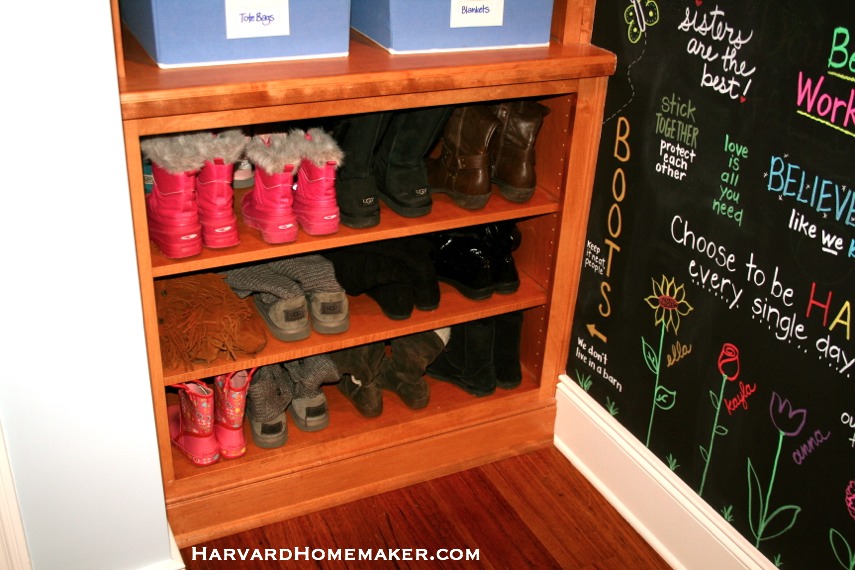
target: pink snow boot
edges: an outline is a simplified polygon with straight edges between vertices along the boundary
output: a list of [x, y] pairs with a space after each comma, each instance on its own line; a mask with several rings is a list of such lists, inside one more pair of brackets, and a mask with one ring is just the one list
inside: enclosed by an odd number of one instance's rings
[[327, 235], [338, 231], [340, 219], [335, 187], [336, 170], [342, 161], [343, 153], [331, 135], [318, 128], [312, 128], [306, 133], [304, 150], [298, 173], [293, 209], [300, 227], [309, 235]]
[[234, 212], [232, 183], [235, 163], [240, 159], [247, 142], [245, 135], [238, 129], [231, 129], [218, 134], [212, 133], [209, 139], [204, 142], [202, 150], [205, 161], [196, 177], [196, 188], [203, 245], [212, 248], [223, 248], [235, 246], [240, 243], [236, 217]]
[[302, 138], [291, 132], [255, 136], [247, 143], [246, 154], [256, 167], [255, 181], [252, 189], [244, 195], [242, 202], [242, 214], [247, 225], [260, 231], [265, 242], [272, 244], [291, 242], [297, 239], [297, 222], [292, 208], [294, 172], [301, 158]]
[[168, 406], [168, 413], [170, 436], [172, 443], [193, 461], [195, 465], [204, 466], [216, 462], [220, 456], [220, 447], [214, 434], [214, 424], [213, 420], [214, 406], [214, 392], [203, 382], [194, 381], [175, 385], [179, 390], [179, 404]]
[[150, 238], [167, 258], [183, 258], [199, 254], [202, 248], [201, 229], [195, 187], [195, 175], [204, 162], [198, 146], [201, 138], [211, 136], [205, 133], [201, 134], [154, 137], [141, 141], [141, 148], [144, 154], [152, 163], [153, 189], [146, 197], [146, 208]]
[[214, 434], [219, 445], [219, 449], [222, 457], [227, 459], [241, 457], [246, 453], [246, 440], [243, 428], [246, 398], [252, 375], [255, 369], [250, 370], [242, 370], [218, 376], [214, 379], [215, 412]]

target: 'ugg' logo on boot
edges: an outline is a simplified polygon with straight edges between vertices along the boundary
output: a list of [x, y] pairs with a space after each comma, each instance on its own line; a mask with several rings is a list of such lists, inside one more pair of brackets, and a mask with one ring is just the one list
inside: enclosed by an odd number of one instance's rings
[[375, 201], [375, 197], [374, 196], [370, 196], [362, 199], [362, 204], [365, 206], [369, 206], [374, 205]]
[[341, 313], [342, 309], [342, 304], [340, 300], [335, 302], [331, 302], [321, 303], [321, 314], [326, 315], [333, 315]]
[[285, 320], [286, 322], [302, 320], [305, 318], [305, 309], [301, 307], [299, 308], [292, 309], [284, 312]]

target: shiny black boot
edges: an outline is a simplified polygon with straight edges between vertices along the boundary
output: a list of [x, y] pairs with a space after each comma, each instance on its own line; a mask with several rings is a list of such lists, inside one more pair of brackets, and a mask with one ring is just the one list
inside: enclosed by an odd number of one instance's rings
[[434, 234], [436, 249], [434, 264], [438, 280], [450, 284], [466, 297], [475, 300], [483, 300], [491, 297], [494, 291], [491, 255], [486, 249], [480, 230], [476, 228], [463, 228]]

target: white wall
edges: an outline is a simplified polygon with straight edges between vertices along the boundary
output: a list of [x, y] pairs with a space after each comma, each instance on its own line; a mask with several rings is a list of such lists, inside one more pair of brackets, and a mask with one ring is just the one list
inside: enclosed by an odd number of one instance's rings
[[32, 564], [35, 569], [110, 569], [160, 567], [172, 557], [163, 501], [147, 371], [123, 149], [109, 3], [101, 2], [52, 2], [16, 5], [3, 19], [0, 35], [3, 63], [2, 145], [4, 158], [0, 176], [0, 247], [2, 251], [0, 314], [3, 332], [0, 378], [0, 415]]

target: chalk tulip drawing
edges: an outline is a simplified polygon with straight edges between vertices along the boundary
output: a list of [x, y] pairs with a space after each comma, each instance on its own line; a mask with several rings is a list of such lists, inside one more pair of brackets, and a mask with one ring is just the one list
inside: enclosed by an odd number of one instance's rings
[[710, 395], [712, 404], [716, 411], [715, 418], [708, 446], [700, 446], [700, 452], [704, 462], [704, 469], [698, 494], [702, 496], [706, 480], [707, 473], [716, 435], [727, 436], [728, 430], [724, 426], [718, 425], [725, 388], [728, 381], [733, 382], [739, 377], [740, 369], [739, 348], [731, 343], [725, 343], [722, 347], [718, 360], [718, 369], [722, 377], [720, 390], [718, 394], [711, 390]]
[[681, 318], [686, 316], [694, 309], [685, 299], [686, 295], [684, 285], [676, 286], [674, 278], [668, 278], [663, 275], [660, 283], [652, 279], [653, 294], [645, 298], [646, 303], [654, 310], [654, 324], [660, 326], [660, 338], [657, 352], [642, 336], [642, 352], [645, 362], [655, 377], [654, 394], [647, 434], [646, 444], [649, 448], [654, 416], [656, 408], [667, 410], [673, 408], [676, 397], [676, 391], [666, 388], [660, 384], [661, 361], [663, 345], [666, 331], [671, 330], [676, 335], [679, 329]]
[[781, 398], [777, 392], [773, 392], [770, 403], [770, 414], [772, 422], [778, 433], [778, 445], [768, 487], [764, 493], [757, 474], [749, 456], [747, 465], [748, 477], [748, 500], [750, 529], [756, 540], [755, 547], [759, 547], [761, 541], [777, 537], [789, 530], [795, 523], [801, 508], [795, 505], [785, 505], [776, 509], [770, 513], [771, 497], [783, 443], [785, 437], [795, 437], [801, 432], [805, 424], [807, 413], [805, 409], [793, 409], [789, 400]]

